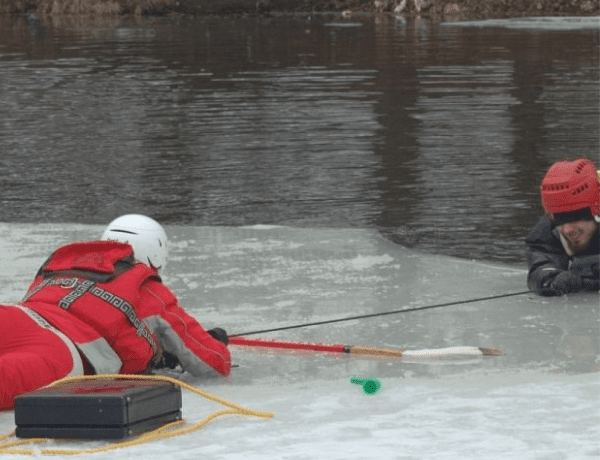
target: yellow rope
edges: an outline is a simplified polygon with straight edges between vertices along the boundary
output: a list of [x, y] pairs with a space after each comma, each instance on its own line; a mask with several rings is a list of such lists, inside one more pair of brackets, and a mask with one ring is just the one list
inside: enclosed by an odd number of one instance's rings
[[40, 449], [33, 449], [15, 448], [16, 446], [39, 443], [48, 441], [44, 438], [36, 438], [16, 440], [7, 440], [15, 435], [15, 430], [0, 437], [0, 455], [75, 455], [107, 452], [122, 448], [135, 446], [159, 439], [166, 439], [190, 433], [199, 429], [218, 417], [225, 415], [233, 415], [237, 414], [262, 418], [273, 418], [275, 413], [264, 411], [259, 411], [243, 407], [219, 397], [203, 391], [177, 379], [168, 376], [150, 375], [136, 375], [102, 374], [103, 375], [67, 377], [48, 386], [53, 386], [63, 383], [84, 380], [115, 379], [150, 380], [156, 380], [170, 382], [205, 398], [230, 408], [213, 412], [202, 420], [190, 426], [177, 428], [177, 426], [184, 424], [184, 421], [177, 421], [140, 435], [134, 439], [117, 442], [107, 446], [87, 449], [54, 449], [50, 448]]

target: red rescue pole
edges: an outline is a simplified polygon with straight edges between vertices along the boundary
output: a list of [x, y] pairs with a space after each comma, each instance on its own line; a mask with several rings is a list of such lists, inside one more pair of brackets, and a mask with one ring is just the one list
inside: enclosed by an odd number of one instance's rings
[[327, 344], [306, 342], [288, 341], [273, 339], [250, 339], [240, 336], [229, 337], [229, 345], [254, 347], [273, 348], [293, 350], [302, 350], [335, 353], [342, 353], [403, 358], [409, 358], [421, 361], [451, 357], [458, 358], [485, 356], [499, 356], [502, 354], [500, 350], [494, 348], [462, 347], [456, 347], [426, 350], [405, 350], [393, 348], [383, 348], [367, 346], [362, 346], [338, 344]]
[[340, 344], [327, 344], [306, 342], [286, 341], [271, 339], [251, 339], [239, 336], [229, 337], [229, 345], [269, 348], [289, 349], [294, 350], [305, 350], [323, 352], [344, 353], [346, 345]]

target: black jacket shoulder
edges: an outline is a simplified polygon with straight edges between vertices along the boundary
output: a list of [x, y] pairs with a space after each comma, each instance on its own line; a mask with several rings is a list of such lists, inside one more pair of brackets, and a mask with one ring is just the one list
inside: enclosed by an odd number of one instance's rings
[[558, 233], [547, 216], [542, 216], [527, 236], [525, 240], [528, 250], [528, 273], [527, 280], [529, 289], [533, 291], [539, 292], [549, 279], [551, 279], [555, 276], [562, 270], [567, 270], [569, 265], [569, 257], [564, 248], [560, 240]]

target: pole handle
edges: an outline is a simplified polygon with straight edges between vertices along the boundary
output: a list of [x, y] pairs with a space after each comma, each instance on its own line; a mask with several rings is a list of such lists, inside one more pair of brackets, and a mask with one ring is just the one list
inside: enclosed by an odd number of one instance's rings
[[376, 356], [399, 357], [403, 357], [404, 350], [399, 349], [385, 348], [374, 347], [366, 346], [358, 346], [354, 346], [348, 347], [349, 353], [354, 354], [367, 355]]

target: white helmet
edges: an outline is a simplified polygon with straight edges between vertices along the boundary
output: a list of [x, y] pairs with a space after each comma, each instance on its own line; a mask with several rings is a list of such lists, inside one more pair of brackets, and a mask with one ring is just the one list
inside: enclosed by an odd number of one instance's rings
[[103, 240], [114, 240], [129, 243], [133, 247], [134, 253], [134, 257], [138, 260], [152, 266], [158, 270], [165, 267], [168, 254], [167, 245], [167, 237], [165, 232], [161, 225], [151, 218], [142, 215], [134, 214], [128, 214], [117, 218], [110, 223], [104, 232], [101, 238]]

